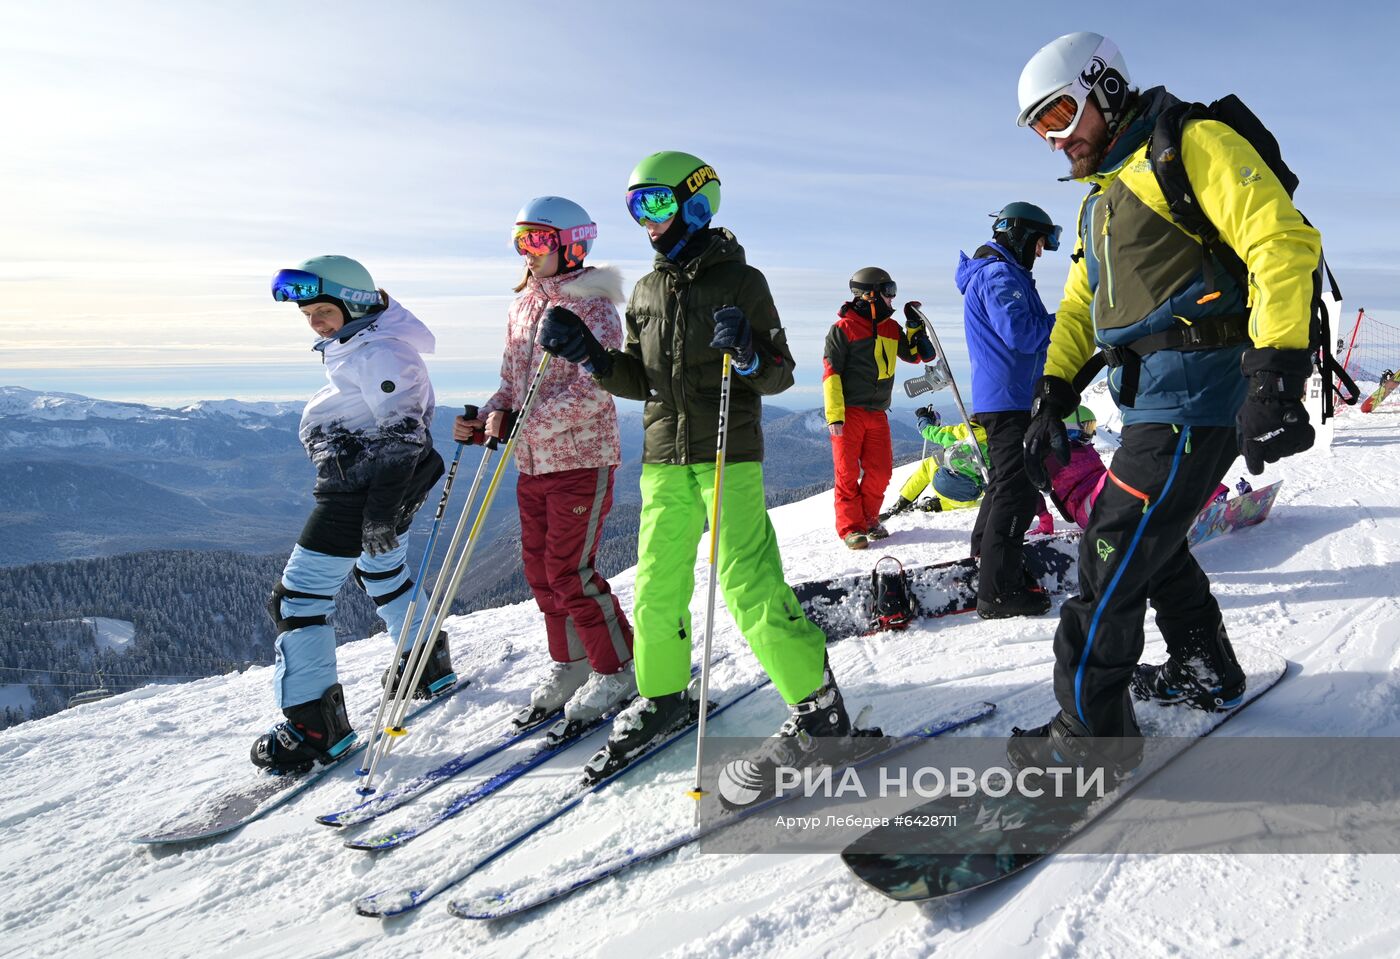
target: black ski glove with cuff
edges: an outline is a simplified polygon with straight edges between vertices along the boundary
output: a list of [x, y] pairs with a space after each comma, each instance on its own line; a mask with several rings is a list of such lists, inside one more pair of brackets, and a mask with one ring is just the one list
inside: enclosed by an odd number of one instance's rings
[[1246, 397], [1237, 417], [1237, 431], [1240, 450], [1250, 474], [1260, 475], [1265, 465], [1311, 448], [1316, 436], [1302, 401], [1314, 367], [1310, 351], [1304, 349], [1284, 350], [1272, 348], [1257, 348], [1245, 351], [1241, 363], [1242, 372], [1249, 382]]
[[394, 523], [377, 520], [365, 519], [362, 525], [362, 549], [371, 556], [377, 556], [396, 549], [399, 545]]
[[545, 351], [570, 362], [582, 365], [589, 373], [605, 377], [612, 370], [612, 362], [608, 352], [578, 315], [564, 307], [554, 306], [547, 310], [539, 325], [536, 342]]
[[730, 353], [736, 367], [736, 371], [743, 374], [752, 372], [755, 365], [755, 355], [752, 344], [752, 333], [750, 325], [742, 310], [736, 306], [722, 306], [713, 313], [714, 330], [710, 347]]
[[1067, 432], [1063, 420], [1078, 408], [1080, 397], [1071, 384], [1059, 377], [1047, 375], [1038, 380], [1031, 405], [1031, 418], [1024, 440], [1025, 465], [1027, 476], [1032, 485], [1043, 492], [1048, 492], [1051, 488], [1046, 462], [1048, 455], [1054, 455], [1062, 466], [1069, 464], [1070, 453]]

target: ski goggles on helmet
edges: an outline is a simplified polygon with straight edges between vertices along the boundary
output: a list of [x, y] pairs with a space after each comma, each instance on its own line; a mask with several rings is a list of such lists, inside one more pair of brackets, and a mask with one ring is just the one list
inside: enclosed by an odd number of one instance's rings
[[561, 229], [538, 224], [520, 223], [515, 226], [512, 237], [513, 246], [516, 252], [523, 256], [543, 256], [576, 243], [582, 243], [596, 238], [598, 234], [596, 224], [592, 223]]
[[850, 282], [850, 289], [853, 295], [860, 296], [868, 294], [877, 294], [893, 299], [897, 293], [897, 284], [892, 280], [876, 283]]
[[1087, 442], [1093, 438], [1096, 432], [1096, 418], [1079, 419], [1073, 414], [1064, 420], [1068, 440], [1073, 443], [1082, 443]]
[[285, 269], [278, 272], [272, 281], [271, 290], [274, 299], [279, 302], [303, 302], [324, 295], [333, 297], [352, 307], [374, 307], [381, 304], [379, 291], [366, 291], [343, 286], [306, 271], [297, 269]]
[[626, 197], [627, 207], [634, 220], [641, 225], [647, 222], [661, 223], [680, 213], [682, 206], [709, 182], [720, 183], [719, 178], [711, 166], [704, 165], [691, 172], [677, 188], [661, 185], [640, 186], [629, 190]]
[[1028, 125], [1044, 139], [1064, 138], [1070, 136], [1074, 131], [1082, 115], [1084, 104], [1072, 94], [1066, 92], [1053, 97], [1034, 112]]

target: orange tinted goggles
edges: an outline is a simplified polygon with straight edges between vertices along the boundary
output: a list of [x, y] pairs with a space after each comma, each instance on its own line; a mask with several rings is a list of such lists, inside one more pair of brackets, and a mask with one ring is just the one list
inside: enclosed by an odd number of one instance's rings
[[1064, 94], [1044, 105], [1032, 118], [1029, 125], [1043, 138], [1048, 138], [1052, 135], [1067, 135], [1076, 122], [1080, 111], [1080, 105], [1072, 95]]

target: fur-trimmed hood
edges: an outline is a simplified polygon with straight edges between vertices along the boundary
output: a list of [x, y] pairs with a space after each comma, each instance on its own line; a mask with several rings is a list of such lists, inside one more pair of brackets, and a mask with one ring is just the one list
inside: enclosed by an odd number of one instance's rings
[[622, 286], [622, 275], [616, 267], [604, 264], [596, 267], [586, 267], [581, 270], [542, 279], [531, 278], [529, 282], [540, 294], [550, 299], [584, 300], [598, 298], [604, 298], [616, 304], [625, 302]]

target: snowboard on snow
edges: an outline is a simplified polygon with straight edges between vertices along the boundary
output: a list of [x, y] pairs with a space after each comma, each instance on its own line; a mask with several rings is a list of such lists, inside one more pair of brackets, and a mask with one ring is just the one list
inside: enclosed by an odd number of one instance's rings
[[[1240, 645], [1234, 648], [1248, 679], [1243, 703], [1227, 712], [1208, 713], [1182, 705], [1135, 704], [1139, 724], [1149, 741], [1143, 764], [1101, 799], [1029, 797], [1014, 793], [995, 799], [979, 793], [966, 798], [942, 797], [905, 813], [902, 823], [877, 828], [849, 845], [842, 854], [842, 861], [860, 880], [891, 899], [902, 901], [927, 901], [984, 888], [1017, 874], [1059, 851], [1149, 778], [1270, 690], [1284, 675], [1288, 664], [1282, 657], [1260, 648]], [[936, 835], [939, 852], [880, 853], [868, 850], [917, 849]], [[1170, 737], [1153, 749], [1151, 737]]]
[[[832, 639], [861, 634], [876, 629], [874, 609], [875, 591], [871, 573], [862, 573], [795, 584], [793, 588], [808, 617]], [[970, 557], [936, 564], [904, 567], [913, 618], [935, 618], [970, 611], [976, 608], [977, 565], [975, 559]], [[1076, 566], [1079, 532], [1073, 531], [1028, 540], [1023, 553], [1027, 570], [1048, 593], [1061, 593], [1077, 588]]]
[[1281, 481], [1256, 490], [1208, 505], [1197, 517], [1187, 535], [1187, 546], [1193, 548], [1227, 533], [1263, 522], [1268, 516], [1281, 485]]
[[1393, 378], [1383, 380], [1377, 388], [1363, 402], [1360, 408], [1362, 413], [1370, 413], [1383, 404], [1390, 394], [1400, 385], [1400, 381]]
[[[367, 748], [369, 739], [360, 739], [332, 763], [318, 764], [302, 774], [278, 774], [249, 771], [246, 781], [199, 799], [161, 825], [155, 832], [132, 838], [131, 843], [146, 845], [162, 845], [190, 843], [214, 838], [236, 830], [264, 816], [325, 779], [334, 770], [350, 767], [347, 762]], [[460, 680], [454, 687], [433, 699], [415, 706], [407, 713], [406, 722], [445, 702], [470, 684], [469, 680]]]

